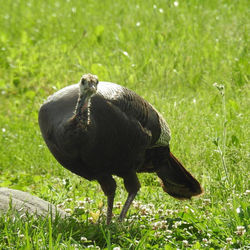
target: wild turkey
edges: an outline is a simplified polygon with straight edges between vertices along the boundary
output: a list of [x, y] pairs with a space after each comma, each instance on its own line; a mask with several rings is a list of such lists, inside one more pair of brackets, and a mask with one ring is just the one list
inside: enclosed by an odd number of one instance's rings
[[129, 194], [119, 217], [120, 221], [124, 218], [131, 204], [140, 188], [140, 184], [136, 172], [155, 172], [161, 180], [164, 191], [178, 199], [188, 199], [202, 193], [202, 189], [199, 183], [182, 165], [169, 150], [170, 131], [167, 124], [159, 112], [150, 104], [131, 90], [116, 84], [107, 82], [99, 82], [95, 75], [87, 74], [82, 76], [79, 83], [64, 88], [49, 97], [41, 107], [39, 113], [39, 124], [44, 139], [51, 152], [60, 164], [74, 173], [89, 180], [97, 180], [108, 199], [107, 224], [111, 222], [113, 203], [117, 184], [111, 175], [115, 175], [123, 178], [125, 187]]

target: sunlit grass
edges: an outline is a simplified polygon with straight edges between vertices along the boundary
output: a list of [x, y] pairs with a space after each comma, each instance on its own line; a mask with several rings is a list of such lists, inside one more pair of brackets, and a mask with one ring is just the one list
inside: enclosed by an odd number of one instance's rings
[[[52, 221], [48, 218], [40, 219], [33, 217], [12, 219], [11, 211], [5, 216], [0, 216], [0, 248], [15, 247], [32, 247], [38, 249], [45, 247], [60, 249], [119, 247], [135, 249], [182, 248], [200, 249], [209, 248], [242, 248], [248, 246], [249, 204], [249, 108], [249, 98], [248, 13], [249, 4], [247, 0], [237, 1], [133, 1], [64, 1], [0, 1], [0, 186], [28, 191], [69, 211], [72, 215], [69, 219]], [[37, 121], [39, 106], [48, 95], [65, 86], [77, 82], [83, 73], [96, 73], [100, 80], [111, 81], [133, 89], [160, 110], [171, 127], [172, 134], [171, 145], [172, 151], [201, 182], [205, 190], [204, 196], [191, 202], [178, 202], [163, 192], [154, 174], [139, 174], [142, 187], [124, 223], [118, 223], [117, 217], [120, 211], [120, 202], [124, 203], [126, 196], [122, 181], [116, 178], [119, 186], [115, 200], [114, 221], [109, 227], [105, 225], [106, 200], [97, 182], [89, 182], [74, 175], [60, 166], [48, 151], [41, 137]], [[87, 203], [86, 196], [93, 201]], [[217, 86], [223, 86], [223, 92]]]

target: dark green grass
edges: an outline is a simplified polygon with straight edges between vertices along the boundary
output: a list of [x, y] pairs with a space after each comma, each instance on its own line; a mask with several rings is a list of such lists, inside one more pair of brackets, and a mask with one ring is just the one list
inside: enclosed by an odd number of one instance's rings
[[[172, 248], [243, 248], [249, 246], [248, 234], [249, 216], [249, 157], [249, 65], [248, 45], [249, 41], [248, 1], [180, 1], [177, 7], [173, 1], [72, 1], [0, 1], [0, 186], [23, 190], [72, 210], [70, 219], [52, 221], [48, 218], [13, 218], [11, 211], [5, 216], [0, 216], [0, 248], [27, 248], [74, 249], [89, 246], [104, 248], [118, 247], [135, 249]], [[63, 87], [78, 81], [83, 73], [96, 73], [101, 81], [112, 81], [132, 89], [149, 101], [161, 112], [168, 122], [172, 132], [171, 147], [173, 152], [200, 181], [205, 190], [205, 195], [191, 202], [179, 202], [166, 195], [162, 190], [154, 174], [139, 174], [142, 187], [136, 199], [145, 205], [139, 208], [132, 207], [125, 222], [121, 224], [116, 220], [120, 210], [116, 207], [114, 221], [108, 228], [105, 224], [105, 214], [106, 200], [98, 184], [77, 177], [61, 167], [50, 154], [41, 137], [37, 121], [39, 106], [48, 95]], [[119, 186], [115, 200], [124, 202], [126, 194], [121, 181], [117, 178]], [[84, 205], [84, 209], [79, 209], [78, 202], [84, 199], [88, 197], [94, 201]], [[244, 226], [246, 231], [242, 236], [237, 230], [237, 226]]]

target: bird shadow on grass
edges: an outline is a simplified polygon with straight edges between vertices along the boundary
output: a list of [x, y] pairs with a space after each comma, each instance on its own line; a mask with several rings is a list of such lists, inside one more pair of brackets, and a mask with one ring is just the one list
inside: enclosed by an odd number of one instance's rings
[[113, 222], [109, 225], [106, 224], [106, 218], [103, 214], [99, 217], [96, 223], [91, 222], [87, 219], [79, 219], [73, 215], [62, 218], [57, 212], [55, 215], [49, 214], [44, 217], [28, 213], [21, 215], [16, 211], [10, 209], [6, 214], [0, 215], [0, 231], [3, 232], [0, 237], [0, 241], [7, 241], [8, 245], [18, 246], [27, 245], [27, 242], [34, 247], [49, 246], [58, 246], [63, 245], [69, 247], [81, 247], [105, 248], [112, 249], [113, 247], [120, 246], [132, 249], [137, 249], [145, 244], [155, 245], [156, 244], [164, 244], [168, 243], [172, 245], [171, 241], [180, 242], [187, 239], [191, 241], [202, 239], [205, 233], [193, 218], [189, 218], [185, 215], [178, 214], [175, 218], [170, 218], [166, 216], [159, 218], [151, 217], [134, 219], [133, 215], [122, 223], [118, 221], [118, 216], [114, 216]]

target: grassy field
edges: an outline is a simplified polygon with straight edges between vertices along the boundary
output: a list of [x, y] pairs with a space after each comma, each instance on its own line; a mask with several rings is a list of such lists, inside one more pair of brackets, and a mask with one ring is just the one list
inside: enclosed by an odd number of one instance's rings
[[[0, 1], [0, 187], [8, 187], [29, 192], [66, 209], [72, 216], [67, 219], [36, 218], [31, 216], [25, 219], [17, 215], [14, 220], [11, 211], [6, 215], [0, 216], [0, 249], [82, 249], [87, 247], [91, 249], [192, 249], [249, 248], [249, 158], [249, 111], [250, 104], [248, 51], [249, 35], [249, 0], [231, 0], [150, 1], [102, 1], [88, 0], [84, 1], [68, 0], [46, 1], [24, 0]], [[139, 174], [142, 187], [124, 223], [119, 223], [120, 202], [124, 202], [127, 195], [120, 179], [116, 178], [119, 186], [115, 201], [114, 220], [109, 227], [105, 225], [106, 199], [97, 182], [88, 181], [70, 173], [58, 164], [46, 147], [39, 130], [37, 119], [39, 107], [46, 97], [61, 88], [79, 81], [81, 75], [88, 72], [97, 74], [100, 80], [115, 82], [132, 89], [149, 101], [161, 112], [168, 122], [172, 132], [171, 147], [173, 152], [203, 185], [205, 193], [201, 198], [183, 202], [175, 200], [163, 192], [155, 174]]]

